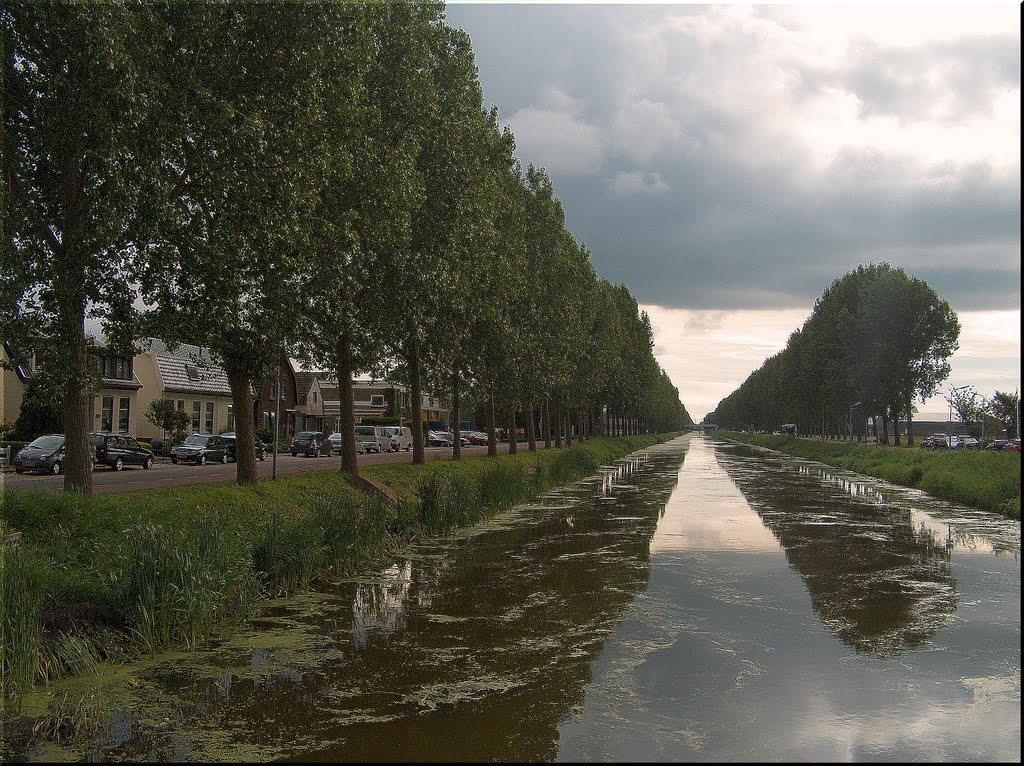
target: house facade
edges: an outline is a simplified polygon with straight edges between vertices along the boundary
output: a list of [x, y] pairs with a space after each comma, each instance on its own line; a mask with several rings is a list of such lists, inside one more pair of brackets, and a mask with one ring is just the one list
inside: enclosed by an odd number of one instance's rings
[[234, 414], [230, 388], [223, 368], [214, 362], [206, 349], [188, 344], [181, 344], [172, 351], [162, 340], [150, 339], [144, 342], [144, 350], [134, 357], [134, 372], [141, 384], [138, 396], [134, 435], [144, 439], [163, 439], [166, 435], [143, 415], [153, 400], [161, 399], [173, 401], [177, 409], [186, 411], [191, 417], [191, 433], [216, 434], [235, 429]]

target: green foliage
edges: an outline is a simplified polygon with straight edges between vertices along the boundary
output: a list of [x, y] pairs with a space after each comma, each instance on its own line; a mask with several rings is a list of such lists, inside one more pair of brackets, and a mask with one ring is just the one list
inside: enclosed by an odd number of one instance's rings
[[64, 433], [64, 424], [60, 403], [55, 397], [53, 389], [40, 378], [32, 378], [27, 385], [22, 399], [18, 417], [13, 428], [13, 438], [17, 440], [30, 441], [43, 434]]
[[1019, 518], [1020, 482], [1020, 454], [969, 450], [934, 452], [911, 448], [865, 447], [855, 444], [731, 432], [721, 432], [728, 438], [750, 444], [758, 444], [778, 451], [876, 477], [895, 484], [919, 489], [941, 499]]
[[848, 432], [852, 417], [854, 433], [860, 434], [869, 415], [893, 421], [909, 418], [914, 397], [931, 397], [950, 372], [949, 358], [958, 347], [959, 323], [949, 304], [924, 282], [887, 263], [863, 266], [835, 280], [823, 293], [803, 327], [792, 334], [784, 350], [766, 360], [738, 389], [721, 401], [709, 421], [731, 429], [774, 430], [788, 422], [798, 424], [800, 433], [841, 435]]
[[165, 399], [153, 399], [143, 414], [148, 421], [167, 434], [172, 441], [179, 442], [183, 440], [188, 433], [192, 422], [190, 414], [183, 409], [178, 409], [173, 400]]

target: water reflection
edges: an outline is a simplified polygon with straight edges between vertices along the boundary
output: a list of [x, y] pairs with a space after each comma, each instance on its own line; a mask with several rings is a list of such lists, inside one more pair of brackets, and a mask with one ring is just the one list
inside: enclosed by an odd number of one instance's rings
[[951, 569], [952, 538], [914, 516], [911, 510], [888, 503], [884, 494], [868, 480], [842, 475], [823, 467], [735, 453], [724, 444], [715, 449], [716, 458], [784, 549], [789, 563], [805, 580], [814, 608], [829, 629], [856, 650], [881, 655], [898, 654], [921, 645], [948, 625], [958, 606], [957, 580]]
[[[523, 761], [552, 760], [557, 753], [559, 724], [582, 700], [593, 660], [611, 629], [648, 584], [649, 546], [664, 505], [676, 486], [684, 449], [678, 443], [609, 467], [599, 475], [445, 539], [422, 545], [375, 577], [341, 585], [332, 593], [306, 595], [273, 603], [253, 627], [205, 651], [141, 666], [132, 684], [111, 686], [118, 696], [117, 737], [103, 735], [75, 757], [102, 760], [165, 758], [197, 760], [490, 760]], [[34, 751], [34, 758], [68, 754]]]

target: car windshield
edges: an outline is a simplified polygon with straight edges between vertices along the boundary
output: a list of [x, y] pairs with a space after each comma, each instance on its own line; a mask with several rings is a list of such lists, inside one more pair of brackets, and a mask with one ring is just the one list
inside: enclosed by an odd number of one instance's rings
[[356, 435], [372, 436], [376, 435], [372, 426], [357, 426], [355, 430]]
[[184, 445], [199, 446], [205, 446], [209, 440], [209, 436], [194, 435], [190, 435], [183, 442]]
[[312, 432], [300, 432], [295, 435], [294, 439], [309, 439], [313, 436]]
[[39, 437], [30, 443], [28, 447], [42, 450], [55, 449], [63, 445], [64, 441], [64, 436], [48, 435]]
[[105, 435], [98, 433], [92, 433], [94, 434], [89, 434], [89, 438], [92, 444], [99, 446], [103, 446], [105, 439]]

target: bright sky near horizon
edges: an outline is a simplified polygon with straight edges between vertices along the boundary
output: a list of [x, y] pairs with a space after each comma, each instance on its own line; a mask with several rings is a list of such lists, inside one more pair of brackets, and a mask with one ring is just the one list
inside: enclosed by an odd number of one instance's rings
[[[1004, 1], [990, 4], [816, 4], [447, 3], [448, 22], [470, 33], [486, 100], [515, 135], [519, 160], [547, 168], [566, 213], [567, 226], [590, 250], [599, 275], [627, 285], [652, 319], [658, 360], [671, 377], [692, 417], [699, 421], [785, 343], [810, 314], [815, 301], [833, 280], [862, 264], [887, 261], [926, 281], [958, 312], [963, 330], [947, 386], [971, 384], [983, 396], [1020, 387], [1020, 5]], [[920, 419], [945, 419], [947, 406], [941, 395], [918, 405]]]

